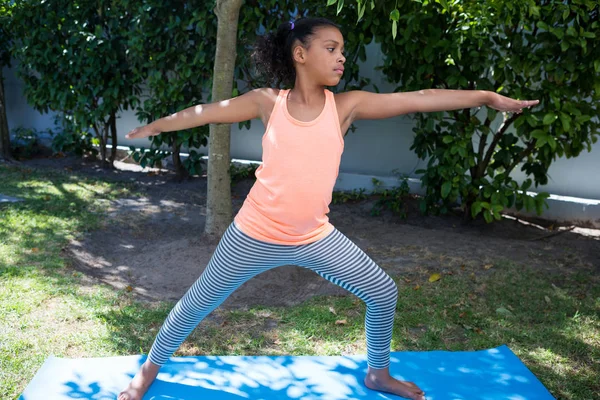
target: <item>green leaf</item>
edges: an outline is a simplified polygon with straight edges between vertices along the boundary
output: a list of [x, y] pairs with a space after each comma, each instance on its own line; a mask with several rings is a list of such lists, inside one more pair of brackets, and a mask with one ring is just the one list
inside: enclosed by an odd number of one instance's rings
[[328, 0], [327, 5], [328, 6], [335, 5], [333, 4], [337, 3], [337, 0]]
[[359, 5], [358, 10], [358, 20], [362, 19], [363, 18], [366, 7], [366, 2], [365, 4]]
[[339, 14], [343, 8], [344, 4], [344, 0], [338, 0], [337, 13], [336, 15], [340, 15]]
[[562, 40], [564, 37], [564, 30], [560, 28], [556, 28], [550, 27], [550, 32], [555, 35], [558, 39]]
[[530, 196], [525, 196], [524, 200], [525, 206], [527, 211], [532, 211], [535, 207], [535, 203], [534, 199]]
[[489, 210], [485, 210], [483, 214], [486, 222], [489, 223], [493, 222], [493, 217], [490, 211]]
[[543, 124], [545, 125], [549, 125], [553, 123], [557, 118], [557, 116], [553, 113], [548, 113], [544, 116], [543, 120]]
[[560, 119], [564, 130], [565, 132], [569, 132], [570, 130], [570, 117], [566, 114], [561, 112], [559, 116]]
[[472, 218], [474, 218], [481, 212], [482, 208], [481, 203], [479, 202], [475, 202], [472, 204], [471, 211]]
[[441, 192], [442, 198], [447, 198], [452, 188], [452, 182], [448, 181], [447, 181], [442, 184]]
[[447, 144], [451, 143], [454, 139], [452, 136], [448, 135], [444, 136], [442, 140], [443, 140], [443, 143]]
[[544, 146], [547, 142], [547, 138], [545, 137], [541, 137], [536, 141], [535, 146], [536, 148], [540, 148]]
[[588, 122], [591, 118], [591, 116], [589, 115], [580, 115], [582, 116], [577, 116], [575, 119], [576, 122], [581, 124], [582, 123]]
[[398, 9], [394, 9], [390, 14], [390, 19], [393, 21], [399, 21], [400, 17], [400, 14]]
[[545, 138], [546, 137], [546, 133], [542, 130], [541, 129], [537, 129], [531, 132], [531, 137], [536, 138], [534, 139], [538, 139]]
[[419, 204], [419, 207], [421, 214], [425, 215], [427, 211], [427, 203], [425, 199], [422, 199]]

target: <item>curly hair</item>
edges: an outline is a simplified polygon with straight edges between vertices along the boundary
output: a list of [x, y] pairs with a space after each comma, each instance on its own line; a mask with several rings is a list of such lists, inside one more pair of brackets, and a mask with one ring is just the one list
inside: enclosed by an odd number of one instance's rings
[[308, 48], [311, 38], [318, 27], [335, 27], [341, 30], [340, 26], [325, 18], [302, 18], [292, 22], [286, 22], [279, 25], [277, 31], [268, 33], [258, 38], [252, 54], [252, 58], [255, 64], [257, 72], [266, 80], [268, 84], [278, 86], [282, 84], [286, 86], [292, 86], [296, 78], [296, 73], [293, 61], [292, 52], [292, 45], [298, 40]]

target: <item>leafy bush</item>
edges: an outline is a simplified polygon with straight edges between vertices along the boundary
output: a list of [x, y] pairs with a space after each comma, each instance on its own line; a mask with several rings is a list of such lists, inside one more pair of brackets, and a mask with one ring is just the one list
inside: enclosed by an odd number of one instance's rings
[[21, 159], [29, 158], [38, 152], [39, 146], [39, 133], [36, 129], [30, 128], [25, 128], [21, 126], [13, 129], [13, 138], [10, 142], [11, 150], [12, 155], [16, 158]]
[[73, 116], [65, 114], [57, 114], [55, 118], [55, 124], [61, 127], [53, 136], [53, 138], [51, 146], [54, 153], [73, 153], [79, 156], [86, 154], [90, 154], [94, 156], [98, 155], [98, 150], [94, 145], [99, 145], [99, 140], [90, 133], [86, 131], [79, 129], [77, 125], [73, 121]]
[[[426, 190], [422, 211], [447, 212], [457, 202], [461, 202], [466, 219], [483, 215], [488, 222], [500, 218], [500, 212], [508, 207], [524, 208], [541, 213], [547, 193], [533, 197], [527, 194], [527, 190], [548, 183], [548, 168], [557, 157], [575, 157], [596, 142], [599, 128], [600, 72], [600, 5], [594, 0], [570, 0], [562, 2], [536, 2], [528, 0], [486, 0], [474, 2], [391, 0], [372, 3], [365, 11], [366, 0], [356, 0], [364, 16], [356, 31], [373, 37], [381, 44], [384, 60], [381, 70], [391, 82], [398, 82], [397, 92], [441, 88], [445, 89], [486, 90], [521, 99], [540, 99], [540, 105], [521, 114], [501, 115], [490, 109], [477, 110], [469, 109], [446, 113], [417, 114], [413, 149], [420, 158], [428, 159], [427, 169], [418, 171]], [[519, 167], [528, 177], [520, 185], [510, 174]]]

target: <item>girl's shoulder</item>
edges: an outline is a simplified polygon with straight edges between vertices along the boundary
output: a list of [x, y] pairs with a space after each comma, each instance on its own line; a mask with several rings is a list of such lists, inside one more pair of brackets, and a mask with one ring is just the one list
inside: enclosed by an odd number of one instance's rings
[[338, 113], [340, 116], [342, 121], [345, 121], [346, 119], [351, 113], [356, 104], [357, 94], [360, 91], [348, 91], [346, 92], [340, 92], [334, 94], [334, 98]]
[[334, 94], [336, 101], [340, 101], [345, 102], [350, 101], [355, 98], [357, 94], [360, 91], [354, 90], [350, 90], [352, 91], [340, 92]]
[[275, 106], [280, 90], [275, 88], [258, 88], [252, 90], [243, 96], [250, 95], [254, 104], [258, 106], [260, 117], [266, 127], [267, 125], [271, 114]]
[[255, 99], [259, 102], [261, 107], [271, 108], [274, 106], [281, 89], [264, 87], [265, 88], [261, 88], [253, 89]]

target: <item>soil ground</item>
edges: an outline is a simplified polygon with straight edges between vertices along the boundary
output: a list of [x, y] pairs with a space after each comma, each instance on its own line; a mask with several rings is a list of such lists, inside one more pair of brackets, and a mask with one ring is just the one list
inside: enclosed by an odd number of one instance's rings
[[[132, 164], [117, 161], [115, 169], [103, 169], [96, 160], [69, 156], [60, 158], [42, 157], [20, 162], [25, 167], [61, 170], [104, 179], [134, 183], [139, 196], [112, 201], [102, 229], [87, 233], [84, 237], [73, 241], [63, 250], [72, 261], [71, 265], [89, 276], [118, 288], [130, 290], [146, 300], [178, 300], [203, 271], [218, 243], [203, 236], [206, 214], [206, 177], [194, 177], [179, 183], [171, 171], [143, 170]], [[574, 274], [581, 270], [600, 272], [600, 231], [581, 227], [558, 233], [561, 225], [540, 219], [526, 221], [508, 216], [490, 225], [480, 220], [465, 225], [459, 216], [422, 216], [417, 211], [416, 200], [409, 201], [408, 216], [405, 220], [386, 211], [379, 216], [371, 216], [370, 211], [374, 203], [373, 199], [355, 203], [331, 204], [329, 217], [334, 226], [352, 240], [400, 284], [414, 285], [417, 280], [435, 273], [445, 274], [464, 273], [484, 274], [509, 262], [536, 267], [540, 273], [557, 273], [557, 283], [561, 274]], [[284, 306], [295, 305], [317, 295], [345, 295], [350, 294], [309, 270], [294, 266], [282, 266], [251, 279], [230, 296], [222, 308], [245, 308], [257, 305]], [[254, 181], [247, 179], [232, 185], [232, 200], [234, 216], [241, 206]]]

